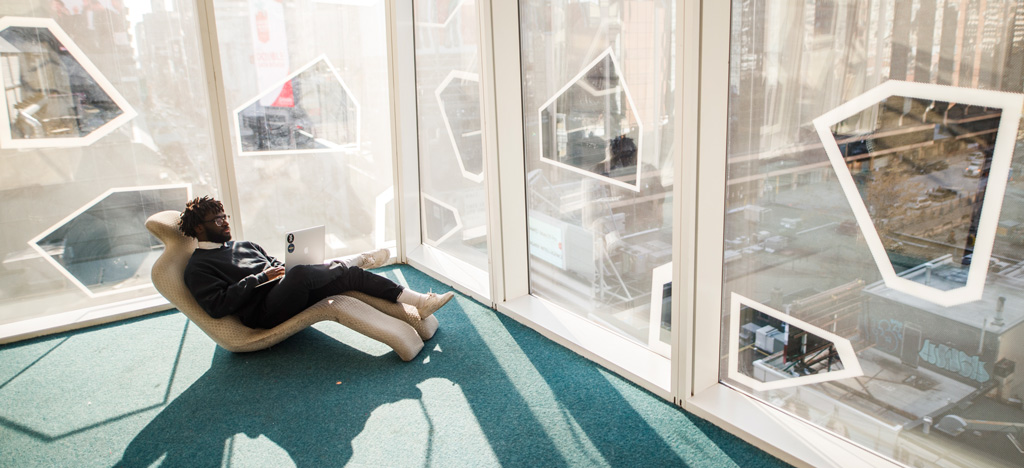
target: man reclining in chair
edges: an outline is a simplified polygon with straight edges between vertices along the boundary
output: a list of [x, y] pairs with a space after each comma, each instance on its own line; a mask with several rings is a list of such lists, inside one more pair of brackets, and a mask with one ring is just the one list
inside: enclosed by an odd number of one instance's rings
[[363, 270], [384, 265], [390, 253], [385, 249], [361, 255], [348, 264], [333, 261], [331, 265], [294, 265], [285, 277], [283, 263], [270, 256], [257, 244], [246, 241], [231, 241], [230, 224], [220, 201], [206, 196], [188, 202], [180, 218], [179, 228], [185, 235], [196, 238], [199, 243], [185, 269], [185, 284], [201, 307], [214, 319], [234, 314], [247, 327], [269, 329], [281, 324], [324, 298], [350, 291], [358, 291], [374, 297], [415, 306], [421, 318], [430, 316], [453, 297], [452, 291], [439, 296], [433, 293], [423, 294], [403, 287], [382, 276]]

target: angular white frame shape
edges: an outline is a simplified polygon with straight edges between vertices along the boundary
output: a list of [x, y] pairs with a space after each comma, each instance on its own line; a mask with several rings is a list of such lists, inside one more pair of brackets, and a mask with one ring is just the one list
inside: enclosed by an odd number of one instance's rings
[[[467, 179], [479, 183], [483, 182], [485, 169], [481, 163], [481, 172], [477, 174], [471, 172], [466, 169], [460, 150], [446, 112], [444, 103], [441, 95], [444, 89], [455, 79], [460, 79], [479, 83], [479, 74], [456, 70], [452, 70], [448, 75], [435, 90], [435, 96], [441, 111], [441, 117], [444, 123], [453, 148], [455, 152], [457, 161], [463, 176]], [[481, 129], [465, 135], [474, 134], [482, 134], [482, 121], [481, 123]], [[483, 158], [483, 148], [481, 144], [481, 158]]]
[[[671, 344], [663, 342], [660, 336], [662, 312], [662, 303], [665, 298], [663, 294], [663, 285], [672, 283], [672, 261], [654, 268], [652, 271], [651, 290], [651, 301], [649, 315], [648, 347], [660, 355], [671, 358]], [[675, 288], [674, 283], [671, 287]]]
[[[1024, 101], [1024, 95], [1006, 92], [889, 80], [813, 120], [814, 125], [886, 286], [893, 290], [946, 307], [955, 306], [981, 299], [995, 239], [999, 216], [1004, 196]], [[832, 133], [831, 127], [891, 96], [982, 106], [1001, 109], [1001, 116], [993, 152], [991, 166], [974, 248], [966, 286], [944, 291], [897, 275], [889, 258]]]
[[[463, 225], [459, 211], [452, 206], [443, 202], [436, 198], [425, 193], [422, 193], [421, 206], [421, 213], [422, 217], [421, 222], [424, 227], [424, 234], [423, 232], [424, 243], [433, 247], [439, 247], [439, 245], [459, 231], [463, 229]], [[437, 239], [430, 239], [426, 233], [426, 214], [427, 210], [425, 205], [427, 200], [452, 212], [456, 223], [454, 227]]]
[[[548, 100], [538, 108], [538, 139], [539, 151], [538, 156], [540, 161], [578, 173], [582, 175], [604, 181], [636, 192], [640, 192], [639, 183], [642, 179], [643, 131], [644, 127], [635, 103], [629, 90], [617, 59], [611, 47], [609, 47], [588, 64]], [[581, 87], [594, 96], [600, 96], [612, 94], [621, 89], [625, 94], [628, 105], [636, 121], [638, 130], [637, 147], [636, 184], [633, 185], [580, 168], [544, 157], [543, 118], [544, 110], [554, 103], [558, 98], [572, 87], [582, 82]], [[582, 78], [595, 66], [606, 57], [610, 57], [613, 66], [619, 78], [619, 86], [603, 90], [597, 90], [587, 84]]]
[[[3, 110], [0, 117], [0, 147], [12, 149], [43, 148], [64, 148], [88, 146], [109, 134], [119, 127], [137, 116], [137, 112], [90, 60], [64, 30], [52, 18], [42, 18], [7, 16], [0, 18], [0, 31], [13, 27], [43, 28], [48, 30], [96, 83], [119, 108], [122, 113], [84, 136], [61, 138], [36, 138], [14, 139], [12, 133], [6, 93], [0, 93], [0, 104]], [[5, 70], [6, 62], [0, 60], [0, 72]]]
[[41, 248], [37, 243], [44, 238], [72, 220], [113, 193], [185, 188], [186, 192], [186, 200], [190, 200], [192, 196], [192, 184], [177, 184], [142, 186], [112, 188], [107, 190], [27, 242], [30, 248], [34, 250], [45, 260], [53, 266], [72, 283], [92, 298], [107, 296], [152, 287], [151, 283], [110, 290], [97, 293], [81, 282], [63, 266]]
[[[851, 343], [846, 339], [755, 301], [734, 292], [731, 295], [731, 303], [728, 336], [729, 341], [728, 366], [728, 377], [732, 380], [749, 387], [755, 391], [763, 391], [807, 385], [861, 376], [863, 372]], [[740, 372], [738, 368], [738, 355], [740, 322], [740, 311], [743, 304], [775, 318], [793, 325], [805, 331], [826, 339], [832, 342], [844, 367], [842, 370], [767, 382], [762, 382]]]
[[[375, 197], [375, 211], [376, 215], [374, 236], [375, 248], [395, 248], [397, 245], [397, 239], [393, 239], [389, 241], [386, 238], [386, 231], [388, 218], [387, 213], [387, 204], [393, 202], [395, 193], [394, 187], [389, 187]], [[397, 221], [393, 215], [391, 218], [392, 222], [397, 223]], [[396, 225], [396, 238], [398, 229]]]
[[[234, 143], [239, 155], [248, 156], [294, 154], [327, 153], [341, 151], [348, 149], [357, 151], [361, 146], [361, 107], [355, 96], [346, 84], [327, 56], [323, 54], [299, 68], [294, 72], [270, 86], [262, 90], [253, 98], [236, 107], [232, 112], [232, 125], [234, 129]], [[279, 88], [303, 72], [311, 68], [321, 61], [323, 61], [351, 100], [356, 110], [356, 139], [354, 147], [350, 144], [339, 144], [321, 139], [315, 140], [329, 147], [318, 149], [275, 150], [265, 151], [243, 151], [239, 118], [239, 113], [259, 100], [265, 95]]]

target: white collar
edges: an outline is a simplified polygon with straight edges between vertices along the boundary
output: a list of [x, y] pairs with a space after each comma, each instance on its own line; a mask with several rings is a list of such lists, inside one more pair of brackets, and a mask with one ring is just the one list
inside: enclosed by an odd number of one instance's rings
[[198, 241], [198, 248], [200, 249], [209, 250], [218, 249], [224, 246], [224, 243], [219, 243], [207, 241]]

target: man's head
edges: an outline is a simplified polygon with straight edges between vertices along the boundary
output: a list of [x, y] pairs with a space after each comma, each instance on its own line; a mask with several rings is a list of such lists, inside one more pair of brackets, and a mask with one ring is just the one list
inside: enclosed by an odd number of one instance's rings
[[193, 237], [201, 241], [206, 241], [223, 243], [231, 239], [230, 227], [227, 216], [224, 212], [223, 204], [219, 201], [208, 196], [204, 196], [187, 202], [185, 209], [180, 216], [179, 229], [187, 236]]

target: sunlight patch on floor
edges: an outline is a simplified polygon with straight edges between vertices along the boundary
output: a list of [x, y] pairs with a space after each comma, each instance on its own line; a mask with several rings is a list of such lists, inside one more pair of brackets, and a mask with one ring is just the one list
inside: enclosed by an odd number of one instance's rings
[[[352, 442], [353, 455], [348, 464], [355, 466], [423, 467], [428, 466], [445, 466], [451, 463], [452, 459], [436, 459], [437, 454], [447, 455], [458, 454], [458, 463], [463, 466], [501, 466], [491, 447], [460, 386], [445, 378], [431, 378], [417, 385], [423, 396], [420, 400], [407, 399], [378, 407], [372, 412], [363, 430]], [[400, 447], [394, 444], [400, 440]]]
[[604, 466], [608, 464], [585, 432], [578, 423], [559, 401], [543, 377], [529, 361], [525, 354], [501, 323], [486, 323], [500, 320], [493, 314], [475, 314], [469, 313], [465, 315], [477, 330], [487, 330], [487, 333], [478, 333], [511, 382], [529, 405], [530, 410], [568, 466], [579, 466], [583, 467]]
[[286, 451], [271, 440], [262, 435], [252, 439], [244, 434], [237, 434], [225, 443], [225, 455], [222, 467], [227, 468], [246, 468], [251, 467], [255, 468], [271, 466], [281, 468], [292, 467], [296, 466]]

